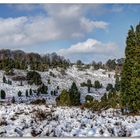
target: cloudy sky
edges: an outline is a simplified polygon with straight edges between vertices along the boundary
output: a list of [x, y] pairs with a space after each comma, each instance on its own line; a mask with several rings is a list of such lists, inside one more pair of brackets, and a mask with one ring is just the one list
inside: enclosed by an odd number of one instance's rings
[[41, 54], [55, 52], [68, 58], [72, 61], [77, 61], [75, 60], [80, 59], [85, 62], [91, 62], [92, 60], [99, 61], [105, 61], [110, 58], [117, 58], [124, 57], [125, 41], [127, 34], [130, 25], [136, 25], [140, 20], [140, 5], [128, 4], [40, 4], [42, 5], [36, 4], [0, 4], [0, 49], [6, 48], [13, 49], [19, 49], [23, 50], [27, 52], [37, 52]]

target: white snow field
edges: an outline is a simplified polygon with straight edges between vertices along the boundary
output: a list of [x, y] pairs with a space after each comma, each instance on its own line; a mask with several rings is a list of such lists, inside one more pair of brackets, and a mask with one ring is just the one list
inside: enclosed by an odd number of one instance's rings
[[[5, 90], [6, 94], [6, 102], [2, 104], [2, 99], [0, 106], [0, 137], [123, 137], [121, 136], [130, 137], [135, 137], [140, 136], [140, 116], [127, 116], [121, 114], [120, 110], [109, 109], [105, 111], [100, 112], [94, 112], [90, 110], [86, 109], [80, 109], [80, 107], [57, 107], [55, 103], [55, 99], [57, 96], [52, 96], [50, 92], [56, 89], [59, 85], [58, 95], [64, 89], [69, 89], [73, 81], [75, 81], [81, 94], [81, 102], [84, 102], [85, 95], [92, 95], [96, 99], [100, 100], [106, 91], [106, 87], [109, 82], [114, 85], [115, 81], [114, 77], [115, 73], [114, 71], [110, 72], [100, 69], [99, 70], [87, 69], [83, 71], [79, 71], [75, 66], [70, 67], [72, 68], [67, 69], [63, 75], [61, 73], [61, 69], [51, 69], [46, 72], [39, 72], [42, 78], [43, 83], [48, 86], [48, 94], [39, 96], [38, 97], [34, 92], [32, 96], [28, 97], [25, 96], [25, 91], [28, 89], [37, 89], [38, 87], [34, 85], [31, 86], [27, 84], [27, 81], [23, 81], [23, 86], [20, 86], [20, 82], [16, 81], [12, 81], [12, 85], [5, 84], [2, 79], [5, 72], [0, 71], [0, 89]], [[99, 80], [104, 87], [96, 91], [93, 87], [91, 90], [91, 93], [88, 93], [86, 87], [81, 87], [79, 83], [86, 82], [89, 78], [93, 84], [95, 80]], [[42, 98], [46, 99], [46, 105], [31, 104], [30, 102], [39, 98], [43, 99]], [[27, 71], [19, 70], [14, 70], [14, 73], [19, 76], [26, 76]], [[9, 100], [14, 96], [17, 102], [14, 104], [9, 103]], [[22, 92], [22, 97], [18, 97], [17, 94], [19, 90]], [[50, 71], [54, 73], [55, 77], [50, 76]], [[6, 75], [6, 79], [11, 79], [12, 77]], [[50, 84], [48, 84], [48, 79], [50, 79]]]
[[124, 137], [122, 136], [131, 137], [140, 136], [139, 131], [140, 133], [140, 116], [130, 117], [132, 116], [122, 116], [119, 110], [115, 110], [111, 109], [104, 111], [103, 110], [100, 114], [96, 112], [93, 112], [87, 109], [81, 110], [80, 108], [76, 107], [55, 107], [43, 105], [32, 105], [21, 103], [23, 104], [13, 104], [9, 106], [5, 105], [0, 106], [1, 110], [0, 111], [0, 136], [3, 137]]
[[[88, 93], [88, 95], [92, 95], [95, 99], [99, 99], [103, 96], [106, 91], [106, 87], [108, 83], [114, 84], [115, 83], [115, 79], [114, 78], [115, 72], [104, 72], [106, 71], [101, 69], [97, 70], [93, 70], [92, 67], [90, 69], [86, 69], [83, 71], [79, 71], [76, 66], [73, 66], [66, 70], [64, 75], [61, 74], [61, 69], [50, 69], [49, 71], [45, 72], [39, 72], [42, 78], [43, 83], [48, 86], [48, 93], [47, 97], [49, 96], [50, 99], [52, 99], [50, 95], [51, 90], [55, 90], [59, 85], [60, 90], [58, 91], [58, 95], [64, 89], [68, 89], [70, 88], [73, 81], [76, 82], [77, 85], [81, 94], [81, 102], [84, 102], [85, 97]], [[2, 79], [4, 74], [4, 71], [0, 71], [0, 89], [2, 89], [6, 91], [7, 97], [11, 98], [13, 96], [17, 97], [17, 94], [19, 90], [22, 92], [22, 95], [25, 95], [26, 90], [31, 88], [32, 89], [37, 89], [37, 86], [33, 85], [32, 86], [28, 85], [26, 81], [24, 83], [23, 81], [23, 86], [20, 86], [20, 82], [18, 82], [12, 81], [12, 85], [5, 84]], [[84, 82], [88, 82], [87, 81], [89, 78], [94, 85], [94, 83], [95, 80], [99, 80], [100, 82], [103, 86], [103, 88], [97, 90], [97, 91], [93, 88], [91, 88], [91, 92], [89, 94], [87, 91], [87, 87], [82, 87], [81, 88], [80, 83]], [[19, 76], [26, 76], [27, 71], [19, 70], [14, 70], [14, 73]], [[54, 77], [50, 76], [50, 72], [51, 72], [56, 76]], [[11, 80], [11, 78], [10, 76], [6, 76], [6, 78]], [[52, 84], [48, 84], [48, 79], [50, 79], [50, 83]], [[23, 96], [22, 99], [26, 100], [25, 96]], [[109, 74], [110, 76], [110, 77], [108, 76]]]

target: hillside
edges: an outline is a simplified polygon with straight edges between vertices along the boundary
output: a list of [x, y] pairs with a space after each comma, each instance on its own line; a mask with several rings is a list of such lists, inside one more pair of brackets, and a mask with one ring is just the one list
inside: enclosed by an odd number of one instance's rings
[[[43, 83], [48, 86], [48, 93], [46, 96], [46, 97], [50, 97], [52, 100], [51, 91], [54, 90], [59, 86], [58, 96], [62, 90], [65, 89], [69, 89], [73, 81], [75, 81], [81, 94], [81, 101], [84, 102], [84, 99], [87, 94], [91, 95], [96, 99], [100, 99], [100, 98], [106, 91], [106, 87], [108, 83], [110, 83], [114, 84], [115, 82], [114, 76], [114, 72], [104, 72], [106, 71], [101, 69], [97, 70], [93, 70], [93, 68], [82, 70], [84, 71], [79, 71], [77, 67], [76, 66], [72, 66], [65, 71], [65, 74], [61, 73], [61, 68], [53, 69], [49, 69], [49, 71], [43, 72], [39, 72], [41, 76]], [[30, 89], [34, 90], [38, 88], [38, 86], [34, 85], [30, 85], [26, 82], [28, 81], [23, 81], [23, 86], [20, 86], [20, 81], [13, 81], [12, 78], [14, 76], [6, 76], [6, 79], [10, 79], [12, 81], [12, 85], [9, 85], [5, 83], [4, 84], [2, 80], [4, 73], [4, 71], [0, 71], [0, 88], [6, 91], [7, 98], [10, 97], [16, 96], [18, 99], [17, 94], [19, 90], [21, 91], [23, 96], [21, 97], [20, 98], [20, 99], [27, 100], [25, 96], [25, 92]], [[99, 80], [102, 84], [103, 86], [101, 89], [95, 90], [95, 88], [91, 88], [91, 92], [89, 93], [88, 94], [87, 87], [82, 87], [81, 88], [80, 83], [85, 82], [88, 80], [89, 78], [93, 84], [95, 80]], [[27, 72], [28, 71], [14, 69], [14, 72], [16, 76], [26, 76]], [[50, 73], [51, 72], [56, 76], [51, 76]], [[48, 84], [48, 79], [50, 79], [50, 84]], [[110, 73], [110, 77], [109, 79], [109, 75]]]

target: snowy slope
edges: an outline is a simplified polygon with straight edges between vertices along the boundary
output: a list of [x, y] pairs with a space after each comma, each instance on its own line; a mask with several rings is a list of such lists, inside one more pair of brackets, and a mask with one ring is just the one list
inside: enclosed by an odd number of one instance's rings
[[[51, 90], [55, 90], [57, 87], [58, 86], [60, 87], [59, 94], [64, 89], [68, 89], [70, 88], [73, 81], [76, 82], [77, 85], [81, 94], [81, 102], [84, 102], [84, 99], [87, 94], [89, 94], [93, 96], [94, 98], [99, 99], [106, 91], [106, 87], [108, 83], [110, 83], [114, 84], [115, 82], [114, 76], [114, 72], [106, 72], [106, 74], [103, 74], [104, 70], [101, 69], [97, 70], [93, 70], [92, 67], [83, 71], [79, 71], [76, 67], [77, 66], [73, 66], [66, 70], [65, 75], [62, 75], [60, 71], [62, 70], [60, 69], [50, 69], [49, 71], [43, 72], [39, 72], [42, 78], [43, 83], [48, 86], [48, 91], [49, 95], [46, 96], [49, 96], [51, 91]], [[20, 86], [20, 82], [12, 81], [12, 85], [10, 85], [3, 83], [2, 79], [4, 74], [4, 71], [0, 71], [0, 89], [2, 89], [6, 91], [7, 98], [8, 97], [16, 96], [14, 97], [16, 97], [19, 90], [22, 92], [22, 95], [25, 95], [25, 91], [31, 89], [37, 89], [37, 86], [33, 85], [32, 86], [28, 85], [26, 81], [24, 83], [23, 81], [23, 86]], [[87, 81], [89, 78], [93, 84], [95, 80], [99, 80], [102, 84], [103, 86], [104, 87], [96, 91], [94, 88], [91, 88], [91, 93], [88, 93], [87, 91], [87, 87], [82, 87], [81, 88], [80, 83], [84, 82], [88, 82]], [[15, 74], [21, 76], [26, 76], [27, 72], [28, 71], [18, 70], [14, 70]], [[55, 77], [50, 76], [50, 71], [55, 74]], [[11, 81], [11, 77], [10, 76], [6, 76], [6, 79], [10, 79]], [[48, 79], [50, 79], [51, 84], [48, 84]], [[111, 76], [109, 79], [108, 74], [112, 75]]]
[[[9, 137], [13, 136], [20, 137], [18, 136], [29, 137], [48, 137], [46, 136], [53, 137], [112, 137], [120, 137], [125, 136], [129, 137], [140, 136], [139, 131], [140, 133], [140, 116], [134, 116], [136, 117], [128, 116], [122, 116], [120, 111], [111, 109], [104, 111], [103, 110], [100, 114], [96, 112], [93, 112], [87, 109], [83, 110], [77, 107], [70, 107], [72, 108], [66, 107], [48, 107], [45, 105], [37, 105], [19, 104], [17, 105], [13, 104], [9, 106], [5, 105], [0, 106], [1, 107], [0, 114], [0, 136], [3, 137]], [[38, 117], [38, 112], [42, 111], [44, 115], [45, 113], [45, 118]]]

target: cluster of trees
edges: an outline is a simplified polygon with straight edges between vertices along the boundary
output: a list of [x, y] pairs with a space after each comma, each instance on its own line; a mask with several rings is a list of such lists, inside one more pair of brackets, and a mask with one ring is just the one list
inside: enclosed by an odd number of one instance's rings
[[[93, 109], [95, 111], [100, 111], [102, 109], [106, 109], [111, 107], [113, 108], [120, 107], [121, 102], [120, 101], [120, 95], [121, 85], [121, 81], [118, 75], [114, 76], [116, 77], [115, 85], [114, 86], [110, 83], [108, 83], [108, 86], [107, 84], [106, 89], [107, 93], [106, 93], [102, 96], [100, 101], [94, 99], [93, 96], [89, 95], [88, 94], [85, 98], [85, 103], [84, 105], [85, 107]], [[99, 85], [98, 81], [97, 84], [98, 85]]]
[[86, 101], [84, 105], [84, 106], [93, 110], [94, 111], [99, 111], [103, 109], [114, 108], [118, 108], [120, 103], [120, 94], [119, 94], [116, 92], [109, 92], [107, 95], [106, 93], [102, 96], [100, 101], [94, 99], [91, 95], [87, 95], [85, 98], [85, 102]]
[[41, 85], [42, 83], [41, 77], [39, 73], [35, 71], [29, 71], [27, 74], [26, 78], [28, 82], [28, 84], [32, 85], [33, 84], [37, 85]]
[[73, 82], [70, 89], [68, 90], [70, 91], [64, 90], [62, 91], [60, 95], [56, 98], [56, 101], [57, 105], [64, 106], [76, 106], [80, 105], [80, 92], [79, 92], [77, 87], [75, 83], [76, 82]]
[[124, 63], [121, 78], [121, 104], [123, 109], [126, 109], [130, 111], [128, 112], [138, 113], [140, 110], [140, 23], [135, 27], [137, 28], [133, 28], [131, 25], [131, 28], [128, 32], [127, 38], [126, 41], [126, 45], [125, 54], [126, 58]]
[[93, 61], [92, 62], [91, 64], [84, 64], [81, 60], [77, 60], [76, 64], [79, 69], [79, 70], [83, 70], [89, 68], [91, 66], [93, 66], [94, 70], [103, 69], [109, 70], [110, 71], [115, 70], [117, 65], [123, 65], [125, 59], [123, 58], [119, 58], [121, 59], [111, 59], [107, 60], [105, 64], [104, 65], [101, 61], [97, 62]]
[[8, 79], [8, 81], [4, 75], [3, 77], [3, 83], [7, 83], [6, 84], [12, 85], [12, 81]]
[[13, 68], [20, 69], [24, 69], [24, 70], [28, 68], [29, 65], [30, 67], [30, 69], [33, 70], [44, 71], [51, 67], [51, 68], [58, 67], [66, 68], [70, 65], [70, 61], [65, 59], [64, 57], [60, 56], [55, 53], [49, 54], [45, 54], [47, 55], [42, 56], [36, 53], [26, 53], [20, 50], [12, 51], [8, 49], [2, 49], [4, 50], [0, 50], [0, 69], [1, 69], [5, 70], [6, 74], [13, 74]]
[[86, 84], [85, 82], [84, 82], [80, 84], [83, 88], [84, 86], [88, 87], [88, 93], [90, 93], [90, 88], [93, 87], [97, 90], [97, 89], [102, 88], [102, 84], [97, 80], [96, 80], [93, 85], [90, 79], [88, 79]]

